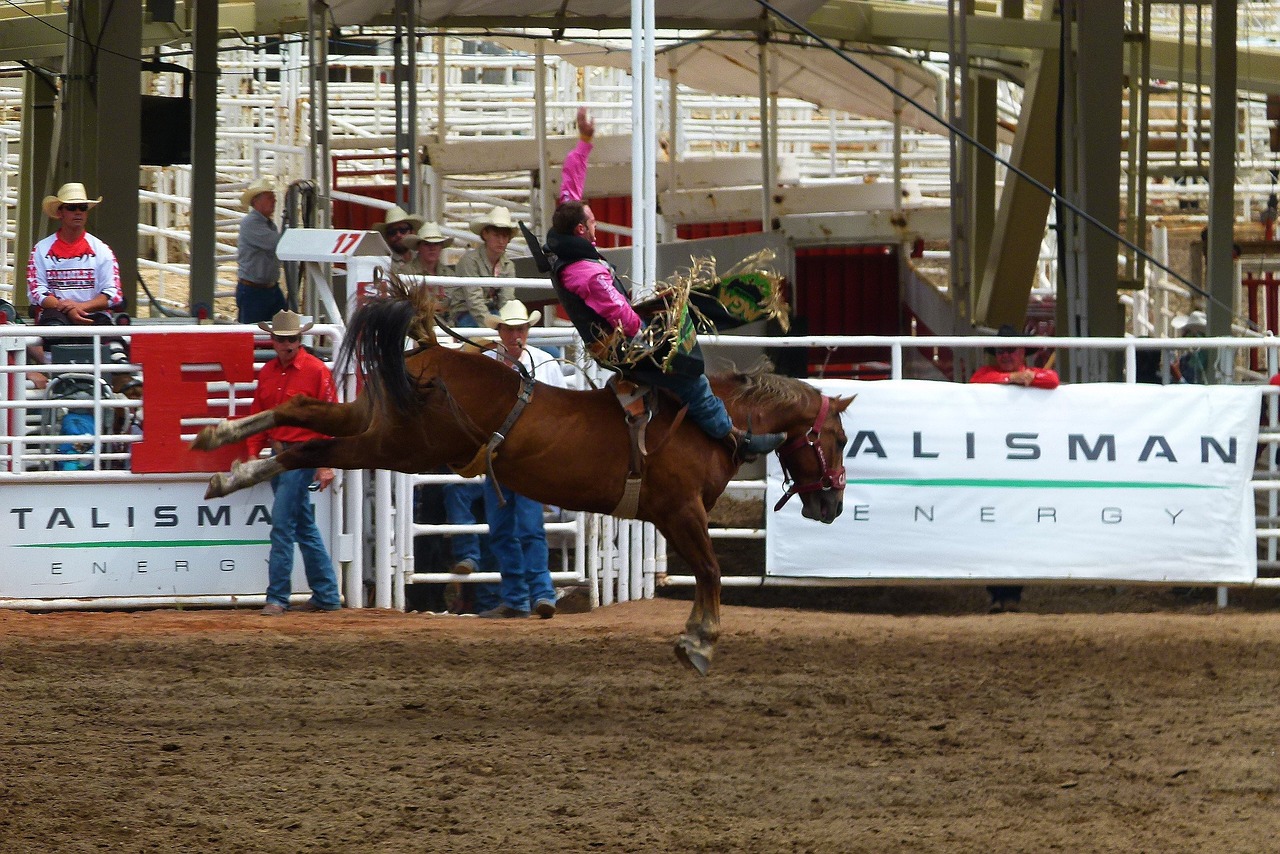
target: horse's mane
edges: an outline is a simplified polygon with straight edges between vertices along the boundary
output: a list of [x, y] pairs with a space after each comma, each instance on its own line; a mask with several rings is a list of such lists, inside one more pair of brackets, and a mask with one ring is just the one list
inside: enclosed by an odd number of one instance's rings
[[762, 359], [757, 365], [744, 371], [734, 371], [715, 375], [717, 379], [727, 384], [724, 396], [727, 401], [734, 401], [768, 407], [805, 403], [812, 391], [811, 387], [793, 378], [774, 373], [774, 365], [767, 359]]
[[393, 273], [387, 281], [386, 295], [366, 302], [351, 317], [336, 363], [341, 371], [353, 362], [374, 400], [385, 399], [396, 409], [405, 412], [412, 411], [420, 402], [415, 382], [405, 370], [404, 338], [411, 337], [425, 347], [437, 344], [433, 330], [435, 303], [426, 288], [410, 288]]

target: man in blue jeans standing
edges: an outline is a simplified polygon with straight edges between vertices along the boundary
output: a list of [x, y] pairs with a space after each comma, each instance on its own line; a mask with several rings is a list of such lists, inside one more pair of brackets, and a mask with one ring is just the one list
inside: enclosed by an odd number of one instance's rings
[[[546, 620], [556, 614], [556, 595], [548, 565], [548, 553], [542, 504], [502, 486], [500, 499], [492, 483], [485, 483], [483, 492], [486, 517], [490, 530], [489, 545], [501, 572], [500, 603], [478, 614], [483, 618], [524, 618], [533, 613]], [[566, 389], [568, 384], [558, 362], [546, 352], [527, 343], [531, 326], [540, 318], [540, 311], [528, 312], [521, 301], [512, 298], [502, 306], [497, 317], [490, 319], [489, 325], [499, 331], [500, 345], [485, 354], [517, 370], [519, 366], [541, 384]], [[548, 392], [540, 385], [534, 391], [535, 395]]]
[[[304, 612], [339, 610], [342, 605], [335, 570], [317, 527], [309, 490], [314, 481], [322, 492], [334, 481], [334, 471], [329, 468], [287, 470], [271, 480], [274, 495], [266, 603], [261, 613], [266, 616], [278, 616], [289, 610]], [[302, 393], [324, 402], [338, 402], [331, 371], [316, 357], [302, 348], [301, 337], [313, 324], [302, 325], [300, 315], [283, 309], [269, 322], [259, 322], [259, 327], [270, 333], [276, 356], [261, 369], [250, 415], [273, 408]], [[275, 455], [299, 443], [324, 436], [301, 427], [275, 427], [246, 440], [251, 457], [255, 459], [268, 444]], [[295, 542], [302, 552], [306, 577], [313, 596], [308, 601], [291, 607], [290, 600]]]

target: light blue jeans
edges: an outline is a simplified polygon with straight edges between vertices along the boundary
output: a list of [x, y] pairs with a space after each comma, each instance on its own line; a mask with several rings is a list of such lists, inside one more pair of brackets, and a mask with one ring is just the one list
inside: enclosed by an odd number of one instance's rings
[[341, 607], [340, 595], [334, 568], [317, 526], [308, 486], [314, 479], [315, 469], [286, 470], [271, 480], [273, 492], [271, 543], [268, 566], [269, 577], [266, 598], [267, 602], [287, 607], [290, 599], [295, 543], [302, 551], [306, 580], [312, 592], [312, 601], [322, 609], [335, 610]]
[[501, 604], [528, 613], [540, 601], [556, 602], [556, 596], [548, 566], [548, 551], [541, 503], [517, 494], [504, 486], [501, 492], [506, 505], [500, 507], [496, 492], [491, 486], [485, 485], [484, 496], [486, 517], [490, 527], [489, 546], [498, 563], [501, 576]]
[[723, 402], [714, 395], [705, 374], [692, 377], [675, 374], [664, 374], [648, 371], [636, 371], [635, 380], [672, 391], [688, 408], [688, 418], [712, 438], [719, 440], [729, 434], [733, 426]]

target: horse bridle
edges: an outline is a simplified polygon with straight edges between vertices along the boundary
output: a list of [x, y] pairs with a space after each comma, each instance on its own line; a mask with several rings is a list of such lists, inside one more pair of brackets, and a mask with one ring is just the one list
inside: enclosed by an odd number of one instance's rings
[[[846, 470], [841, 458], [836, 466], [829, 465], [819, 441], [822, 433], [822, 428], [830, 408], [831, 398], [822, 394], [819, 410], [813, 425], [809, 430], [779, 448], [776, 452], [783, 471], [785, 492], [774, 508], [775, 512], [779, 510], [795, 495], [818, 491], [825, 491], [844, 488], [846, 481]], [[798, 484], [793, 479], [788, 458], [807, 447], [811, 448], [816, 455], [822, 475], [812, 483]]]

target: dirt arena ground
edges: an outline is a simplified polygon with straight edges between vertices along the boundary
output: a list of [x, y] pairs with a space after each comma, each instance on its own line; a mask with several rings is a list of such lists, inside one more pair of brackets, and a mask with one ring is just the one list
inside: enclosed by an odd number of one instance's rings
[[5, 772], [0, 783], [0, 852], [579, 852], [988, 852], [995, 851], [1254, 852], [1276, 850], [1279, 725], [1280, 609], [1271, 593], [1218, 613], [1204, 597], [1151, 592], [1146, 600], [1100, 591], [1075, 593], [1059, 607], [1041, 591], [1028, 590], [1026, 612], [991, 616], [981, 613], [982, 590], [848, 593], [835, 611], [729, 605], [718, 658], [708, 679], [677, 666], [670, 645], [687, 614], [688, 602], [665, 598], [540, 621], [504, 621], [371, 611], [263, 618], [248, 610], [38, 614], [0, 611], [0, 719]]

